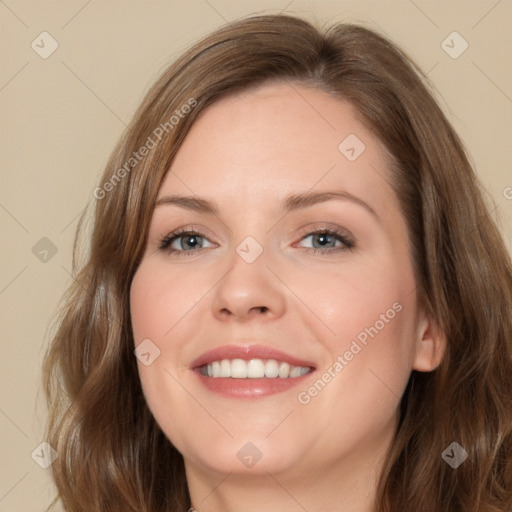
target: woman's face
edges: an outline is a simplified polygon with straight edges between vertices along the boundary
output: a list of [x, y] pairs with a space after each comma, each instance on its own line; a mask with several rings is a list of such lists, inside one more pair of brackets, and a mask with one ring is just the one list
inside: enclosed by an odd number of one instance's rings
[[[138, 348], [138, 368], [145, 396], [156, 421], [185, 458], [188, 472], [307, 474], [327, 468], [371, 466], [394, 435], [397, 408], [412, 369], [429, 370], [435, 366], [430, 322], [417, 307], [417, 294], [405, 222], [391, 188], [386, 153], [377, 139], [356, 119], [353, 107], [318, 90], [281, 83], [266, 85], [218, 101], [202, 113], [189, 132], [161, 186], [150, 228], [147, 248], [131, 286], [131, 310], [135, 344]], [[176, 230], [194, 232], [174, 236]]]

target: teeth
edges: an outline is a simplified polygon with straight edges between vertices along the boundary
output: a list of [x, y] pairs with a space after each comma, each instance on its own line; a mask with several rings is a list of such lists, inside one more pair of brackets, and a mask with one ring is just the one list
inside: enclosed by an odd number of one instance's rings
[[218, 361], [214, 361], [200, 368], [200, 373], [205, 376], [216, 378], [236, 378], [243, 379], [247, 378], [251, 379], [262, 378], [297, 378], [310, 372], [312, 368], [291, 365], [285, 362], [279, 362], [272, 359], [268, 360], [254, 359], [247, 361], [240, 359], [234, 359], [232, 360], [225, 359]]
[[278, 377], [279, 373], [279, 367], [277, 361], [273, 360], [267, 360], [265, 364], [265, 376], [268, 378], [274, 378]]
[[265, 364], [263, 360], [257, 359], [252, 359], [246, 364], [247, 368], [247, 378], [263, 378], [265, 375]]
[[290, 370], [291, 366], [287, 363], [281, 363], [279, 367], [279, 377], [281, 378], [285, 378], [289, 377], [290, 373]]
[[224, 377], [231, 377], [231, 364], [229, 360], [222, 360], [220, 364], [220, 374]]
[[291, 378], [295, 378], [301, 376], [301, 367], [297, 367], [295, 366], [290, 369], [290, 373], [289, 377]]
[[[231, 377], [234, 378], [246, 378], [247, 376], [247, 367], [246, 362], [240, 359], [234, 359], [231, 363]], [[216, 363], [214, 362], [213, 361], [212, 365]]]

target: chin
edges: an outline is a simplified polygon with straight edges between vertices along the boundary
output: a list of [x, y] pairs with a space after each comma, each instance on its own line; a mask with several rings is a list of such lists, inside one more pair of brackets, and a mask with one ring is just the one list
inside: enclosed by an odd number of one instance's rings
[[269, 473], [276, 474], [289, 471], [298, 466], [305, 459], [300, 455], [305, 452], [292, 443], [283, 443], [281, 439], [276, 439], [267, 438], [263, 435], [252, 435], [248, 433], [243, 438], [239, 437], [226, 439], [217, 439], [211, 438], [209, 443], [207, 435], [202, 436], [204, 440], [199, 446], [196, 439], [188, 441], [184, 447], [177, 447], [183, 455], [186, 462], [196, 465], [209, 472], [217, 472], [223, 474], [254, 475], [265, 475]]

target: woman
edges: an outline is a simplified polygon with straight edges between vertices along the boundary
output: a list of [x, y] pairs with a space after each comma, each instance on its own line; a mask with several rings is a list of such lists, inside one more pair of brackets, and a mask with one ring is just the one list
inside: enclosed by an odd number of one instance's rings
[[61, 319], [43, 368], [50, 409], [47, 438], [59, 455], [52, 467], [61, 502], [67, 511], [166, 511], [301, 510], [503, 512], [512, 508], [512, 271], [510, 257], [484, 203], [483, 194], [460, 141], [424, 84], [425, 77], [401, 51], [380, 35], [356, 25], [336, 25], [323, 33], [300, 18], [281, 15], [250, 17], [228, 25], [205, 38], [172, 64], [151, 88], [111, 158], [94, 195], [97, 199], [90, 251], [63, 305]]

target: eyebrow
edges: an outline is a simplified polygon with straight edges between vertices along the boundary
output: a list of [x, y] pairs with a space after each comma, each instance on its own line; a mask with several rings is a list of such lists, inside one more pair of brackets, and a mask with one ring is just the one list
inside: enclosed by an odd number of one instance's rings
[[[364, 208], [370, 213], [379, 221], [381, 221], [373, 208], [360, 198], [346, 191], [340, 190], [335, 191], [309, 192], [293, 194], [285, 198], [281, 205], [281, 210], [286, 213], [294, 211], [332, 200], [343, 200], [352, 202]], [[166, 205], [175, 205], [185, 209], [200, 213], [218, 216], [220, 212], [216, 203], [196, 196], [166, 195], [161, 198], [157, 201], [155, 206]]]

